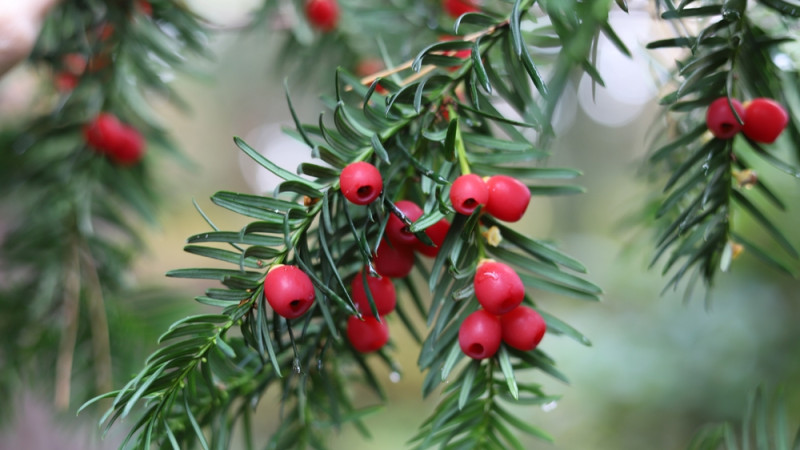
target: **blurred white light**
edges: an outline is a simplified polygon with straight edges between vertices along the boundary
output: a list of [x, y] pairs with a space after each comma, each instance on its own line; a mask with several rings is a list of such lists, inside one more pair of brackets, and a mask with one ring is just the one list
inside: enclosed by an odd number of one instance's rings
[[[303, 143], [285, 134], [281, 129], [282, 124], [277, 123], [263, 125], [249, 132], [244, 138], [249, 145], [271, 161], [294, 174], [299, 164], [312, 161], [311, 149]], [[272, 193], [279, 183], [283, 180], [258, 164], [245, 153], [241, 151], [239, 161], [241, 170], [247, 183], [256, 194]], [[317, 164], [325, 165], [323, 161], [313, 160]]]
[[593, 98], [591, 78], [584, 73], [579, 86], [579, 102], [586, 113], [596, 122], [611, 126], [621, 126], [633, 120], [640, 115], [645, 105], [655, 97], [657, 89], [649, 67], [650, 58], [645, 53], [642, 43], [648, 40], [652, 22], [648, 14], [641, 12], [632, 12], [628, 14], [612, 14], [610, 22], [620, 38], [631, 52], [633, 57], [628, 57], [621, 53], [608, 38], [603, 35], [599, 38], [596, 66], [605, 83], [605, 87], [596, 84]]

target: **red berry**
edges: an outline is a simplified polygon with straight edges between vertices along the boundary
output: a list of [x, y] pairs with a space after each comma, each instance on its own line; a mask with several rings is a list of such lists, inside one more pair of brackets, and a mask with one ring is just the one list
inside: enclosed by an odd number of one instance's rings
[[433, 246], [426, 245], [418, 240], [415, 249], [419, 252], [426, 256], [431, 257], [437, 256], [439, 250], [445, 239], [450, 227], [450, 223], [445, 219], [441, 219], [441, 220], [427, 228], [425, 231], [426, 235], [432, 240], [435, 245]]
[[492, 357], [498, 350], [500, 346], [502, 333], [500, 319], [494, 315], [484, 310], [480, 309], [466, 317], [460, 326], [458, 338], [461, 349], [464, 354], [474, 359], [484, 359]]
[[62, 65], [65, 70], [70, 73], [77, 76], [82, 75], [85, 71], [88, 63], [86, 57], [82, 54], [73, 52], [62, 55]]
[[145, 0], [140, 0], [136, 2], [139, 9], [142, 13], [143, 14], [147, 16], [152, 16], [153, 12], [153, 8], [149, 1]]
[[[720, 97], [713, 101], [707, 109], [706, 118], [707, 127], [714, 136], [720, 139], [731, 139], [743, 128], [737, 120], [728, 103], [727, 97]], [[738, 100], [731, 98], [731, 103], [737, 112], [740, 118], [744, 118], [744, 109]]]
[[[396, 215], [392, 213], [389, 218], [386, 227], [386, 235], [391, 242], [396, 246], [408, 245], [413, 247], [418, 241], [417, 237], [413, 233], [409, 231], [408, 226]], [[407, 200], [401, 200], [394, 205], [412, 222], [416, 221], [423, 214], [423, 210], [415, 203]]]
[[533, 309], [527, 306], [521, 305], [500, 317], [502, 332], [502, 340], [508, 345], [518, 350], [529, 351], [537, 347], [544, 335], [546, 330], [546, 323], [540, 314]]
[[72, 90], [78, 85], [79, 79], [76, 75], [68, 72], [59, 72], [54, 77], [54, 84], [56, 89], [60, 92], [67, 92]]
[[112, 113], [101, 113], [84, 128], [84, 137], [89, 146], [101, 153], [107, 153], [109, 148], [118, 138], [123, 131], [124, 126]]
[[789, 118], [787, 111], [782, 105], [772, 99], [764, 98], [756, 98], [751, 101], [745, 109], [744, 116], [744, 125], [741, 130], [751, 140], [762, 143], [773, 143], [782, 132], [788, 124]]
[[305, 7], [306, 15], [310, 23], [315, 27], [324, 32], [329, 32], [336, 28], [339, 18], [339, 6], [336, 0], [307, 0]]
[[377, 199], [383, 188], [382, 178], [378, 169], [370, 163], [361, 161], [349, 164], [342, 171], [340, 175], [340, 187], [342, 192], [346, 199], [355, 204], [361, 205], [365, 205], [370, 203]]
[[452, 184], [450, 191], [450, 199], [455, 210], [460, 214], [469, 215], [480, 205], [485, 205], [488, 200], [489, 194], [487, 186], [481, 177], [475, 174], [466, 174], [456, 178]]
[[269, 271], [264, 282], [264, 292], [266, 299], [277, 314], [288, 319], [292, 319], [302, 316], [313, 304], [315, 297], [314, 287], [308, 275], [296, 266], [288, 265], [279, 265]]
[[[377, 58], [368, 58], [370, 59], [365, 59], [359, 62], [355, 69], [356, 75], [360, 77], [370, 77], [384, 69], [385, 67], [382, 61]], [[379, 94], [385, 94], [389, 91], [378, 83], [376, 86], [375, 91]]]
[[405, 245], [394, 245], [384, 239], [379, 245], [372, 262], [377, 272], [385, 277], [400, 278], [406, 277], [412, 269], [414, 264], [414, 255], [412, 247]]
[[136, 129], [124, 125], [119, 135], [115, 141], [109, 144], [107, 151], [108, 156], [117, 164], [125, 166], [130, 166], [139, 162], [144, 155], [145, 147], [145, 141], [141, 134]]
[[523, 300], [525, 293], [524, 285], [516, 272], [506, 264], [494, 261], [485, 261], [478, 266], [474, 278], [474, 289], [477, 300], [487, 312], [497, 315], [501, 315], [507, 313], [520, 305]]
[[490, 214], [496, 218], [508, 222], [516, 222], [523, 216], [529, 204], [531, 195], [528, 187], [518, 180], [512, 177], [504, 175], [496, 175], [489, 178], [486, 182], [489, 194], [485, 209]]
[[475, 1], [469, 0], [443, 0], [443, 8], [447, 13], [447, 14], [453, 18], [457, 18], [466, 13], [471, 12], [477, 12], [481, 10], [476, 6]]
[[377, 318], [369, 316], [365, 317], [361, 320], [356, 316], [351, 316], [348, 320], [346, 333], [351, 345], [358, 351], [362, 353], [372, 352], [380, 349], [388, 342], [389, 334], [388, 328], [384, 319], [379, 322]]
[[[381, 316], [391, 313], [395, 308], [396, 304], [396, 293], [395, 288], [391, 280], [388, 276], [379, 277], [367, 276], [367, 283], [378, 313]], [[363, 282], [364, 270], [358, 272], [351, 282], [351, 288], [353, 301], [362, 315], [373, 316], [368, 297]]]
[[[444, 55], [453, 57], [461, 59], [467, 59], [471, 57], [471, 49], [467, 48], [467, 49], [456, 50], [452, 50], [443, 52]], [[438, 40], [441, 42], [459, 39], [461, 39], [457, 36], [440, 36]], [[457, 70], [461, 66], [457, 65], [447, 67], [448, 70], [452, 72]]]

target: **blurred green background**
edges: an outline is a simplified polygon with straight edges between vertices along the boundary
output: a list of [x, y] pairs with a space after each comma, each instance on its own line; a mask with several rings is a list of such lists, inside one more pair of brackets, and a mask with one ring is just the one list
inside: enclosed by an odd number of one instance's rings
[[[759, 383], [771, 388], [784, 385], [792, 425], [800, 422], [800, 306], [797, 281], [775, 273], [747, 254], [736, 260], [730, 272], [719, 276], [711, 300], [705, 303], [701, 290], [687, 303], [679, 292], [659, 295], [665, 282], [658, 268], [647, 269], [654, 245], [648, 229], [622, 226], [624, 218], [636, 213], [660, 186], [647, 184], [641, 176], [649, 129], [661, 116], [654, 79], [660, 77], [652, 56], [639, 45], [659, 33], [646, 13], [614, 18], [624, 40], [638, 50], [632, 63], [601, 49], [599, 67], [608, 81], [608, 90], [599, 88], [593, 101], [589, 82], [575, 78], [559, 108], [553, 166], [573, 166], [586, 172], [580, 181], [589, 191], [576, 197], [534, 199], [519, 230], [539, 238], [550, 237], [589, 268], [589, 279], [606, 289], [603, 303], [590, 303], [534, 292], [540, 306], [579, 329], [592, 340], [592, 347], [583, 347], [565, 338], [546, 336], [542, 345], [572, 382], [568, 386], [540, 373], [525, 375], [561, 400], [543, 407], [519, 407], [519, 417], [553, 434], [556, 444], [527, 440], [528, 448], [575, 449], [684, 449], [693, 433], [704, 423], [741, 418], [749, 395]], [[291, 170], [309, 151], [280, 134], [280, 125], [291, 125], [281, 81], [290, 74], [276, 58], [278, 40], [265, 29], [243, 34], [231, 30], [212, 37], [215, 60], [201, 63], [201, 76], [179, 75], [175, 85], [193, 109], [188, 116], [153, 98], [158, 113], [194, 164], [191, 168], [169, 159], [159, 167], [160, 188], [166, 194], [158, 228], [143, 228], [149, 245], [136, 264], [134, 278], [143, 285], [161, 285], [183, 292], [183, 303], [166, 305], [144, 301], [123, 307], [139, 315], [142, 325], [130, 325], [129, 333], [153, 335], [136, 356], [140, 363], [154, 347], [155, 337], [172, 321], [202, 309], [192, 298], [206, 287], [195, 281], [163, 278], [169, 269], [205, 265], [209, 262], [181, 251], [187, 236], [209, 230], [192, 205], [193, 198], [221, 229], [239, 229], [246, 221], [213, 206], [207, 197], [219, 190], [265, 193], [271, 186], [265, 172], [241, 156], [231, 139], [237, 134]], [[385, 379], [389, 401], [381, 412], [366, 419], [374, 438], [365, 441], [350, 427], [331, 437], [331, 449], [401, 449], [436, 402], [435, 396], [424, 401], [420, 397], [422, 376], [416, 369], [417, 348], [397, 321], [393, 337], [403, 372], [398, 382], [390, 381], [389, 373], [376, 364]], [[72, 420], [51, 417], [46, 406], [32, 394], [17, 398], [18, 417], [0, 434], [0, 448], [116, 448], [120, 429], [101, 444], [88, 437], [95, 433], [92, 418], [81, 416], [77, 428]], [[240, 25], [257, 0], [217, 1], [188, 2], [223, 27]], [[780, 219], [798, 246], [798, 181], [763, 167], [758, 174], [782, 192], [791, 210]], [[298, 113], [303, 121], [315, 121], [322, 108], [316, 93], [331, 88], [332, 75], [316, 74], [328, 84], [303, 84], [288, 80]], [[278, 402], [274, 392], [260, 403], [257, 429], [266, 435], [277, 426]], [[39, 444], [32, 431], [45, 424], [59, 439]], [[359, 403], [372, 404], [378, 400], [354, 385]], [[124, 327], [111, 334], [113, 339], [124, 339]]]

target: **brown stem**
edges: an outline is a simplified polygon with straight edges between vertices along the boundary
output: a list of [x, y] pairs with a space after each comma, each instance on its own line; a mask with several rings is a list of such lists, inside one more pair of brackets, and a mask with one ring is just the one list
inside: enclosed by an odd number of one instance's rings
[[64, 295], [63, 310], [63, 326], [56, 365], [56, 371], [54, 401], [55, 408], [62, 411], [68, 409], [70, 401], [71, 375], [78, 330], [78, 317], [80, 302], [80, 264], [77, 246], [73, 247], [65, 263]]
[[92, 344], [95, 361], [94, 365], [96, 381], [96, 388], [101, 394], [112, 390], [112, 371], [110, 341], [107, 317], [101, 284], [99, 278], [96, 265], [88, 247], [84, 246], [82, 254], [82, 264], [87, 283], [87, 301], [92, 339]]

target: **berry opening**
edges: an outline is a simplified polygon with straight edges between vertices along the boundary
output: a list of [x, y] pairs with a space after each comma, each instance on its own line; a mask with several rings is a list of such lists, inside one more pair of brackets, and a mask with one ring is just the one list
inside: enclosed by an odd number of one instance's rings
[[469, 198], [462, 203], [463, 208], [468, 208], [473, 209], [477, 207], [478, 203], [478, 201], [473, 198]]
[[474, 343], [469, 346], [469, 352], [475, 355], [479, 355], [483, 354], [484, 350], [484, 346], [478, 343]]
[[289, 302], [289, 308], [294, 312], [301, 310], [304, 304], [304, 301], [300, 299], [296, 299]]
[[360, 198], [364, 199], [368, 199], [371, 197], [373, 190], [371, 186], [362, 186], [357, 189], [357, 194]]

